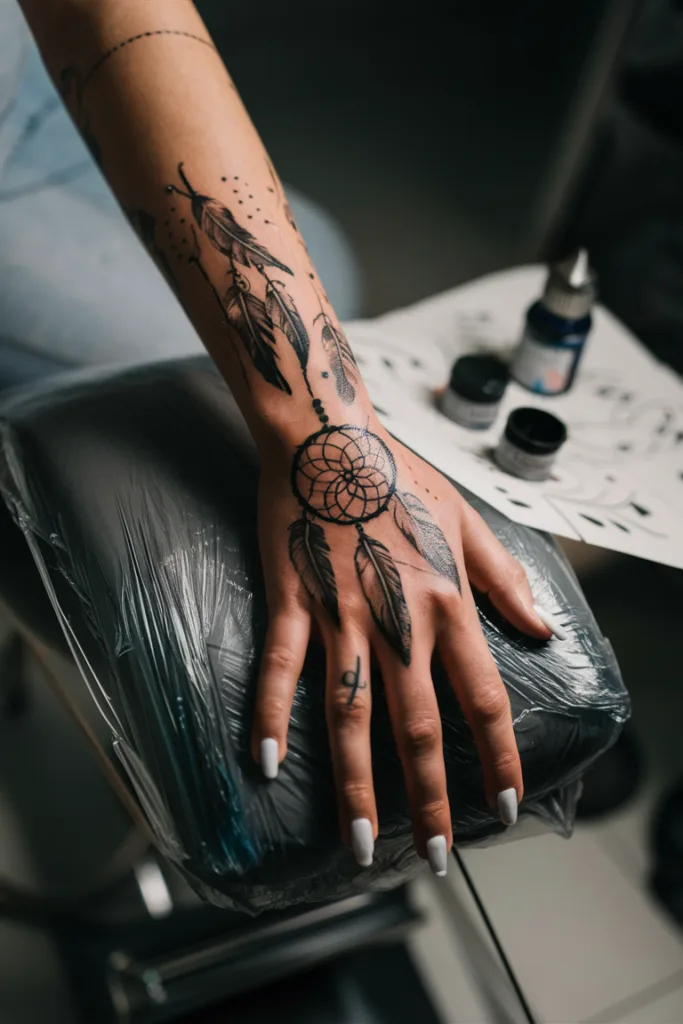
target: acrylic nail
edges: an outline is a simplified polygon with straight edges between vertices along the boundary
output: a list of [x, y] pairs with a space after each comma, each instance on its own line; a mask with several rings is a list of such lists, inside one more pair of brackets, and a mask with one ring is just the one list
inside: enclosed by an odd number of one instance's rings
[[440, 834], [429, 839], [426, 844], [427, 859], [432, 872], [438, 877], [444, 877], [447, 872], [447, 863], [448, 853], [446, 837]]
[[277, 740], [272, 738], [266, 738], [261, 741], [260, 746], [260, 762], [263, 774], [268, 779], [274, 779], [278, 776], [279, 760], [279, 748]]
[[518, 812], [518, 803], [516, 790], [512, 787], [498, 793], [497, 800], [499, 815], [503, 824], [507, 826], [512, 826], [517, 822]]
[[558, 639], [563, 641], [566, 640], [568, 635], [566, 630], [560, 623], [557, 617], [538, 604], [534, 604], [534, 611], [543, 623], [554, 635]]
[[374, 849], [374, 840], [372, 822], [366, 818], [359, 818], [352, 821], [350, 827], [351, 846], [355, 857], [358, 863], [362, 867], [368, 867], [372, 864]]

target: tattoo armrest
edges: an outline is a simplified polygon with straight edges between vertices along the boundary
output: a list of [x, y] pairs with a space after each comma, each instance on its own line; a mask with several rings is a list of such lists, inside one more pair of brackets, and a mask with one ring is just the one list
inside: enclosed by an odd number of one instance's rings
[[[296, 695], [287, 758], [276, 781], [264, 781], [248, 750], [255, 675], [266, 622], [266, 609], [255, 530], [257, 455], [237, 408], [208, 360], [202, 358], [102, 374], [83, 373], [64, 378], [57, 387], [16, 398], [3, 409], [3, 495], [26, 540], [94, 704], [109, 725], [112, 758], [150, 824], [160, 848], [179, 866], [197, 890], [216, 903], [255, 912], [397, 886], [418, 869], [400, 766], [379, 681], [373, 678], [373, 755], [380, 824], [373, 868], [362, 870], [339, 840], [325, 721], [322, 654], [312, 648]], [[433, 674], [444, 721], [444, 745], [456, 842], [500, 841], [543, 828], [570, 833], [583, 770], [616, 739], [630, 707], [610, 645], [602, 636], [567, 562], [550, 537], [514, 524], [473, 497], [466, 495], [525, 568], [542, 603], [566, 610], [567, 642], [542, 644], [514, 632], [481, 600], [482, 624], [511, 699], [526, 788], [518, 828], [506, 831], [486, 804], [476, 750], [460, 710], [438, 664]], [[23, 600], [22, 614], [31, 616], [31, 602]]]

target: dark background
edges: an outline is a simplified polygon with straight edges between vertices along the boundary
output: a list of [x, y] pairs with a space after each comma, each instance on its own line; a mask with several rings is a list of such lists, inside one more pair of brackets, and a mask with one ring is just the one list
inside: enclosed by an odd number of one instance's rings
[[454, 284], [482, 272], [536, 257], [546, 242], [562, 207], [572, 193], [599, 118], [634, 6], [629, 2], [588, 0], [555, 3], [484, 0], [469, 4], [364, 2], [262, 3], [241, 9], [223, 0], [200, 0], [200, 8], [282, 178], [337, 215], [356, 249], [364, 271], [366, 312], [375, 313]]
[[683, 157], [679, 121], [683, 122], [683, 13], [680, 0], [539, 0], [396, 4], [383, 0], [308, 0], [294, 4], [267, 0], [247, 6], [218, 0], [198, 0], [200, 8], [282, 178], [334, 214], [345, 230], [359, 260], [363, 284], [363, 314], [374, 315], [495, 269], [565, 252], [574, 242], [588, 243], [602, 277], [602, 298], [663, 356], [676, 365], [671, 339], [683, 317], [674, 294], [683, 273]]

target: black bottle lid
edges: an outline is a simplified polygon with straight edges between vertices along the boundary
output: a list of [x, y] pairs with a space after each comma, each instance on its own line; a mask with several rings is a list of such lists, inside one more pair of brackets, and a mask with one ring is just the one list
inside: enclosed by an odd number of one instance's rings
[[505, 436], [510, 443], [530, 455], [550, 455], [557, 451], [567, 439], [567, 428], [563, 421], [550, 413], [533, 407], [521, 407], [513, 410], [509, 415], [505, 429]]
[[468, 355], [460, 358], [453, 364], [450, 380], [450, 389], [466, 400], [477, 403], [497, 403], [502, 399], [509, 379], [509, 372], [507, 366], [494, 356], [484, 355]]

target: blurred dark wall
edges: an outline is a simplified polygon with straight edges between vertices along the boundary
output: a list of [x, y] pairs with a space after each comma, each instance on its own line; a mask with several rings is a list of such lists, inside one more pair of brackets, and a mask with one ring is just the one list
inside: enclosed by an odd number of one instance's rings
[[[382, 237], [386, 241], [385, 258], [397, 260], [404, 267], [397, 291], [407, 301], [490, 269], [536, 256], [560, 207], [571, 190], [634, 5], [625, 0], [575, 0], [571, 3], [523, 2], [514, 6], [501, 0], [479, 0], [475, 3], [399, 5], [385, 2], [260, 2], [244, 7], [220, 0], [200, 0], [199, 6], [282, 177], [337, 214], [361, 252], [364, 268], [375, 285], [369, 303], [370, 312], [397, 303], [390, 284], [369, 265], [382, 260]], [[431, 234], [421, 219], [421, 202], [425, 219], [443, 227]]]

